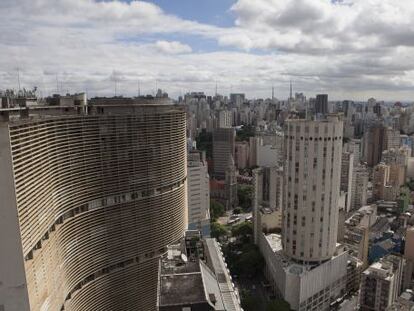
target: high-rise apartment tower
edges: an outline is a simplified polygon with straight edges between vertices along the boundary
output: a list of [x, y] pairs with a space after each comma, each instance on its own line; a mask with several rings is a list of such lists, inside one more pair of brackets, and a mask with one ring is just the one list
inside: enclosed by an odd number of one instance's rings
[[[105, 98], [93, 100], [89, 106], [38, 106], [33, 110], [26, 107], [0, 110], [0, 135], [0, 237], [0, 256], [0, 310], [12, 311], [61, 310], [85, 311], [114, 310], [156, 310], [158, 264], [160, 255], [166, 252], [166, 246], [181, 238], [186, 227], [187, 212], [186, 181], [187, 175], [185, 121], [185, 111], [168, 103], [166, 99], [147, 99]], [[21, 118], [12, 115], [20, 110]]]
[[301, 262], [320, 262], [331, 258], [336, 251], [338, 219], [338, 201], [340, 190], [340, 182], [343, 123], [336, 114], [322, 120], [314, 121], [299, 119], [291, 119], [286, 122], [285, 135], [285, 166], [283, 224], [282, 231], [284, 252], [290, 257]]

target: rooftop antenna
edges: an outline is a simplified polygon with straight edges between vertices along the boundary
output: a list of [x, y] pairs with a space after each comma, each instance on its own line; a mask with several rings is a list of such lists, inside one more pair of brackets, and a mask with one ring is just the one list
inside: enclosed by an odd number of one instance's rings
[[274, 87], [272, 84], [272, 102], [274, 99]]
[[140, 80], [137, 81], [138, 91], [138, 96], [139, 98], [141, 94], [140, 91]]
[[111, 79], [114, 83], [114, 95], [116, 98], [117, 94], [117, 88], [118, 78], [116, 73], [113, 69], [111, 76], [110, 77], [110, 81]]
[[58, 95], [59, 93], [59, 87], [58, 74], [56, 74], [56, 91]]
[[19, 67], [17, 67], [17, 73], [18, 87], [18, 91], [20, 91], [21, 87], [20, 82], [20, 78]]
[[292, 94], [292, 80], [290, 80], [290, 99], [293, 99]]
[[216, 98], [218, 93], [217, 92], [217, 81], [216, 79], [215, 90], [215, 94]]
[[308, 104], [305, 100], [305, 118], [307, 121], [308, 117]]

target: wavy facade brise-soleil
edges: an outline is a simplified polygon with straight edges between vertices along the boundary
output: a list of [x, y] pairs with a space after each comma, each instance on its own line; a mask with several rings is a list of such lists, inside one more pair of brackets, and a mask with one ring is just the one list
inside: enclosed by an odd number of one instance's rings
[[142, 109], [140, 114], [68, 116], [29, 120], [9, 124], [18, 213], [29, 297], [31, 309], [95, 311], [100, 310], [155, 310], [158, 256], [165, 251], [167, 245], [181, 238], [186, 225], [186, 157], [185, 114], [182, 110], [171, 107], [160, 107], [156, 109]]

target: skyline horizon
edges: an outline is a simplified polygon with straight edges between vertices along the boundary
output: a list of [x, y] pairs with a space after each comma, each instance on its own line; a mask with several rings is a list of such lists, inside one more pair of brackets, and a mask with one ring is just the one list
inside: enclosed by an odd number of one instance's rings
[[137, 81], [140, 80], [143, 92], [153, 91], [156, 79], [160, 88], [167, 88], [173, 98], [189, 90], [214, 90], [216, 81], [221, 85], [221, 93], [243, 92], [254, 98], [267, 97], [273, 84], [280, 98], [287, 97], [289, 80], [294, 80], [298, 90], [308, 94], [329, 93], [333, 99], [349, 98], [360, 101], [372, 97], [387, 101], [412, 101], [414, 97], [414, 43], [412, 36], [414, 5], [411, 1], [373, 0], [369, 2], [357, 0], [336, 1], [324, 0], [256, 0], [199, 0], [196, 6], [189, 0], [168, 1], [164, 0], [142, 1], [119, 0], [105, 1], [92, 0], [58, 1], [3, 0], [0, 5], [0, 12], [4, 13], [0, 24], [5, 31], [1, 33], [0, 86], [4, 88], [15, 88], [19, 79], [22, 86], [37, 85], [44, 94], [52, 94], [56, 88], [56, 79], [64, 91], [77, 92], [84, 90], [99, 96], [112, 94], [114, 80], [119, 81], [119, 91], [130, 96], [137, 93]]

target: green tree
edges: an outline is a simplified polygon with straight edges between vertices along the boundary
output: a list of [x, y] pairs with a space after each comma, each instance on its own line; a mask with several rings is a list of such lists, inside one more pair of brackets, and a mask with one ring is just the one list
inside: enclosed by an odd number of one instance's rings
[[240, 214], [241, 213], [241, 209], [239, 208], [234, 208], [233, 210], [233, 214], [236, 215]]
[[253, 233], [253, 227], [252, 223], [248, 222], [242, 222], [232, 227], [231, 231], [233, 237], [242, 237], [251, 236]]
[[253, 244], [244, 245], [244, 249], [241, 255], [237, 264], [240, 266], [241, 272], [244, 276], [250, 277], [261, 273], [264, 263], [264, 259], [259, 250], [257, 246]]
[[254, 137], [255, 135], [255, 127], [250, 125], [244, 125], [241, 129], [236, 132], [236, 140], [239, 141], [249, 141], [249, 137]]
[[252, 186], [244, 185], [240, 185], [238, 186], [238, 190], [237, 192], [239, 205], [244, 211], [248, 211], [252, 208], [253, 188]]
[[414, 191], [414, 180], [412, 179], [410, 179], [406, 184], [407, 187], [412, 191]]
[[224, 215], [225, 211], [224, 205], [216, 201], [212, 200], [210, 200], [210, 216], [211, 222], [215, 222], [218, 218]]
[[221, 237], [226, 236], [228, 233], [228, 231], [225, 226], [222, 225], [216, 222], [212, 222], [214, 223], [211, 223], [211, 237], [218, 239]]
[[240, 298], [241, 296], [241, 307], [246, 311], [255, 311], [260, 303], [259, 299], [255, 297], [249, 293], [245, 290], [242, 290], [241, 293]]
[[212, 150], [213, 146], [212, 139], [212, 133], [207, 132], [205, 129], [203, 129], [196, 138], [196, 140], [197, 148], [202, 151], [205, 151], [206, 153], [206, 157], [209, 159], [213, 158], [212, 157]]
[[284, 300], [282, 299], [276, 299], [271, 301], [267, 304], [266, 311], [290, 311], [290, 304]]

